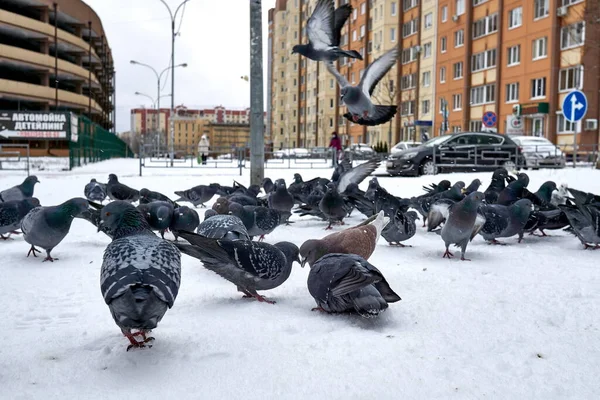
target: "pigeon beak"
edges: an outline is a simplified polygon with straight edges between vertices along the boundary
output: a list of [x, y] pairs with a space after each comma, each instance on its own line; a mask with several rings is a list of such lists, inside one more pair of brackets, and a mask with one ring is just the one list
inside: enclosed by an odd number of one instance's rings
[[103, 222], [101, 221], [99, 221], [97, 229], [97, 232], [100, 232], [103, 225]]
[[306, 263], [307, 263], [307, 258], [303, 258], [305, 259], [301, 259], [300, 262], [301, 267], [304, 268]]
[[461, 194], [464, 194], [468, 191], [464, 188], [461, 189]]

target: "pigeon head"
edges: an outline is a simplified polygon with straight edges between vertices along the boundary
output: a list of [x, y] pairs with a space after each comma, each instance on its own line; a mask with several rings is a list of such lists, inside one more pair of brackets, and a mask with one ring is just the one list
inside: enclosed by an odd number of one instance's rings
[[172, 217], [172, 210], [170, 207], [166, 206], [160, 206], [156, 212], [156, 214], [158, 221], [164, 221], [169, 220], [170, 217]]
[[523, 186], [526, 187], [528, 186], [530, 180], [529, 177], [526, 173], [518, 173], [517, 176], [517, 180], [522, 183]]
[[309, 54], [310, 46], [308, 45], [294, 45], [292, 49], [292, 54], [300, 54], [304, 56], [308, 56], [306, 55]]
[[462, 189], [462, 192], [468, 194], [478, 190], [482, 183], [481, 182], [479, 179], [474, 179], [468, 187]]
[[23, 200], [23, 203], [30, 207], [30, 208], [34, 208], [40, 206], [40, 202], [38, 198], [32, 197], [33, 198], [28, 198]]
[[217, 183], [213, 183], [209, 184], [209, 187], [216, 189], [220, 189], [221, 187], [221, 185]]
[[234, 202], [230, 202], [229, 207], [229, 214], [234, 215], [239, 217], [243, 212], [243, 207], [241, 204]]
[[93, 177], [90, 181], [90, 183], [95, 183], [98, 181], [94, 178]]
[[336, 184], [333, 182], [331, 182], [326, 185], [326, 191], [327, 193], [331, 193], [336, 191]]
[[89, 204], [87, 200], [83, 198], [75, 198], [68, 200], [60, 205], [60, 209], [71, 217], [75, 217], [79, 216], [83, 213], [89, 209]]
[[287, 261], [291, 264], [295, 261], [296, 262], [301, 263], [299, 254], [299, 250], [297, 246], [293, 243], [283, 241], [285, 242], [280, 242], [274, 245], [276, 247], [281, 251], [282, 251], [285, 256]]
[[40, 183], [40, 182], [37, 177], [38, 176], [30, 175], [32, 176], [28, 176], [24, 181], [23, 184], [30, 185], [32, 186], [36, 184], [34, 183]]
[[484, 195], [482, 192], [477, 192], [479, 191], [471, 193], [467, 197], [467, 199], [474, 203], [475, 203], [478, 205], [483, 201], [485, 196]]
[[250, 185], [246, 191], [247, 195], [250, 195], [256, 197], [260, 192], [260, 186], [255, 184], [256, 185]]
[[141, 189], [139, 193], [141, 198], [142, 196], [143, 198], [147, 197], [150, 193], [149, 189], [145, 188], [144, 188], [142, 189]]
[[443, 180], [438, 183], [438, 188], [440, 191], [444, 191], [449, 190], [452, 185], [450, 181], [446, 180]]
[[299, 252], [301, 259], [300, 263], [303, 268], [307, 262], [311, 266], [318, 260], [322, 257], [329, 253], [328, 249], [323, 245], [322, 241], [312, 239], [308, 240], [301, 245]]
[[118, 183], [118, 179], [116, 175], [114, 174], [109, 174], [108, 181], [110, 183]]
[[530, 213], [534, 210], [534, 206], [532, 202], [528, 199], [521, 199], [517, 201], [510, 207], [511, 212], [518, 216], [522, 216], [525, 219], [527, 219]]
[[114, 239], [143, 231], [150, 231], [150, 227], [140, 211], [137, 210], [134, 206], [127, 202], [123, 201], [113, 201], [101, 209], [100, 220], [98, 226], [98, 230], [107, 229], [114, 233], [113, 238]]
[[503, 180], [508, 178], [509, 175], [507, 169], [502, 167], [495, 170], [492, 177], [494, 180], [494, 178]]
[[294, 183], [301, 183], [303, 182], [303, 178], [302, 177], [299, 173], [295, 173], [293, 177], [294, 177]]
[[204, 216], [204, 220], [208, 219], [209, 218], [218, 215], [217, 211], [216, 211], [212, 209], [207, 209], [205, 212]]
[[554, 191], [558, 190], [556, 183], [552, 181], [547, 181], [541, 185], [538, 191], [538, 192], [542, 193], [549, 198]]
[[219, 197], [215, 202], [212, 207], [212, 209], [216, 211], [219, 214], [226, 215], [229, 211], [229, 205], [230, 203], [228, 199], [224, 197]]

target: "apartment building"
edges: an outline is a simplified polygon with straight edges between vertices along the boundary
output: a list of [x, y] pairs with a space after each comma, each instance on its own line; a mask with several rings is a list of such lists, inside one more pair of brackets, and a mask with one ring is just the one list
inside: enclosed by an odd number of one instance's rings
[[[544, 136], [559, 144], [572, 144], [576, 131], [579, 143], [598, 143], [600, 71], [600, 46], [596, 39], [600, 33], [600, 2], [587, 0], [337, 0], [336, 5], [348, 3], [355, 9], [342, 31], [342, 47], [355, 50], [363, 55], [363, 61], [341, 58], [337, 64], [339, 70], [351, 83], [358, 83], [368, 64], [395, 46], [399, 47], [400, 55], [397, 65], [382, 79], [373, 95], [374, 102], [381, 104], [398, 104], [398, 113], [390, 123], [374, 127], [360, 126], [344, 119], [345, 107], [340, 104], [337, 85], [323, 65], [290, 53], [293, 45], [307, 42], [305, 26], [317, 0], [279, 0], [269, 15], [270, 39], [273, 44], [269, 62], [272, 68], [271, 95], [273, 141], [275, 148], [325, 146], [332, 131], [339, 131], [345, 144], [386, 142], [391, 145], [400, 140], [418, 141], [449, 132], [492, 129], [498, 132]], [[573, 125], [562, 117], [561, 105], [566, 93], [574, 89], [584, 90], [590, 106], [584, 121]], [[481, 121], [486, 112], [495, 113], [497, 123], [492, 127], [485, 127]]]

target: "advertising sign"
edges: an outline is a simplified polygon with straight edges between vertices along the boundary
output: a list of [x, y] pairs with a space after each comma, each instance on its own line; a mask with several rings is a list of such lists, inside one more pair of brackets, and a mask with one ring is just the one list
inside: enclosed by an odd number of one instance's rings
[[46, 139], [50, 140], [63, 139], [67, 139], [67, 134], [71, 121], [69, 118], [69, 113], [61, 112], [33, 112], [11, 111], [4, 111], [0, 113], [0, 137], [6, 138], [23, 139]]
[[524, 134], [524, 130], [523, 117], [519, 116], [509, 115], [507, 117], [507, 121], [506, 134], [520, 135]]

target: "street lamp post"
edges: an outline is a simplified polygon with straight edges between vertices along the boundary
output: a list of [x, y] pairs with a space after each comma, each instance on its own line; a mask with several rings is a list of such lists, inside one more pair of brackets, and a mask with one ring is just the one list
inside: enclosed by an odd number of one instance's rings
[[[186, 0], [182, 1], [176, 9], [174, 13], [172, 12], [170, 6], [163, 0], [159, 0], [164, 4], [168, 11], [170, 15], [171, 21], [171, 66], [175, 65], [175, 38], [176, 34], [175, 29], [175, 22], [177, 14], [181, 7], [191, 0]], [[174, 152], [174, 120], [170, 117], [170, 164], [173, 168]], [[174, 107], [175, 83], [175, 78], [174, 67], [171, 72], [172, 73], [171, 78], [171, 108], [170, 113], [171, 117], [174, 115]]]
[[165, 97], [169, 97], [171, 94], [163, 95], [158, 96], [155, 100], [152, 96], [147, 94], [135, 91], [135, 95], [142, 96], [148, 98], [151, 102], [152, 106], [156, 111], [155, 115], [153, 119], [153, 127], [155, 131], [156, 136], [156, 140], [157, 152], [160, 151], [160, 141], [161, 143], [159, 126], [160, 122], [160, 108], [156, 106], [160, 103], [160, 98]]

